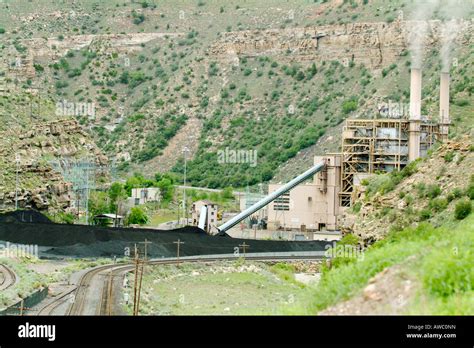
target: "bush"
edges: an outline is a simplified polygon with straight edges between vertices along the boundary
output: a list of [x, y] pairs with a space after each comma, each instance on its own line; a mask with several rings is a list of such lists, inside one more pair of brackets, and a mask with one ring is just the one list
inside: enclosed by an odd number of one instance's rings
[[148, 217], [143, 210], [139, 207], [133, 207], [130, 213], [127, 218], [127, 224], [138, 224], [143, 225], [147, 223], [149, 219]]
[[350, 245], [354, 246], [358, 245], [359, 241], [358, 237], [353, 234], [346, 234], [338, 243], [338, 245]]
[[420, 220], [422, 221], [430, 219], [432, 215], [430, 210], [428, 209], [424, 209], [420, 211]]
[[432, 200], [431, 200], [429, 204], [429, 207], [435, 212], [439, 212], [445, 210], [448, 205], [448, 200], [444, 198], [436, 198]]
[[357, 98], [353, 97], [351, 99], [344, 101], [342, 105], [342, 109], [344, 114], [348, 114], [356, 110], [357, 110], [358, 104]]
[[355, 213], [359, 213], [362, 206], [362, 203], [360, 202], [358, 202], [354, 204], [352, 208], [353, 212]]
[[472, 211], [472, 205], [470, 201], [466, 199], [467, 200], [462, 200], [457, 203], [455, 207], [455, 210], [454, 215], [457, 220], [461, 220], [467, 217]]
[[474, 200], [474, 182], [471, 182], [466, 191], [467, 191], [466, 194], [471, 200]]
[[463, 193], [461, 189], [457, 188], [454, 188], [452, 192], [453, 197], [456, 198], [461, 198]]
[[134, 9], [132, 12], [133, 23], [136, 25], [138, 25], [145, 21], [145, 17], [143, 13], [137, 13]]
[[426, 192], [426, 196], [429, 198], [433, 199], [440, 195], [441, 194], [441, 190], [439, 186], [437, 185], [429, 185]]
[[54, 222], [62, 224], [74, 224], [75, 217], [73, 214], [69, 213], [60, 212], [52, 216]]
[[370, 196], [378, 192], [382, 194], [384, 194], [391, 191], [395, 188], [395, 183], [390, 175], [379, 175], [369, 179], [369, 182], [367, 186], [366, 195]]
[[454, 158], [455, 157], [455, 153], [452, 151], [445, 153], [444, 159], [446, 163], [452, 162], [452, 161]]
[[453, 103], [455, 103], [455, 105], [462, 107], [468, 105], [469, 105], [469, 101], [465, 99], [459, 99], [461, 100], [457, 100]]
[[233, 191], [231, 187], [227, 187], [223, 189], [221, 195], [222, 193], [222, 198], [227, 199], [232, 199], [234, 198]]

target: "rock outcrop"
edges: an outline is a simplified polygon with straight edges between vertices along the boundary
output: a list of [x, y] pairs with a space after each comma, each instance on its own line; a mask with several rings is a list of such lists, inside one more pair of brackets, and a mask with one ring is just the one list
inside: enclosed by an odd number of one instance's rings
[[[0, 186], [0, 209], [14, 208], [16, 199], [20, 208], [34, 208], [40, 210], [66, 210], [70, 207], [74, 189], [72, 183], [66, 181], [60, 171], [53, 169], [52, 162], [58, 159], [65, 159], [74, 160], [88, 156], [95, 159], [96, 166], [104, 171], [107, 165], [107, 159], [91, 140], [76, 121], [71, 119], [65, 119], [52, 122], [32, 125], [31, 130], [11, 129], [0, 134], [0, 161], [1, 175]], [[18, 171], [18, 190], [16, 190], [16, 181]]]
[[[397, 20], [391, 23], [382, 22], [356, 23], [297, 28], [240, 31], [223, 33], [222, 38], [213, 44], [210, 49], [210, 55], [219, 57], [222, 61], [237, 62], [240, 56], [278, 56], [284, 60], [299, 62], [317, 62], [337, 60], [344, 64], [348, 64], [352, 61], [356, 64], [363, 64], [370, 69], [379, 69], [397, 61], [399, 55], [408, 49], [408, 35], [416, 28], [417, 22]], [[429, 21], [429, 27], [428, 44], [435, 44], [440, 40], [441, 21]], [[472, 21], [462, 21], [461, 28], [467, 34], [458, 38], [459, 43], [464, 44], [470, 39], [473, 28]]]

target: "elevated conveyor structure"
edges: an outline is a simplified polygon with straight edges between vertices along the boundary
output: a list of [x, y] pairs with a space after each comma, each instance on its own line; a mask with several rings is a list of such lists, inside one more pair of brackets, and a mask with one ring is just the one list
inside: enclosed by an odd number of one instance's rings
[[219, 232], [223, 233], [242, 221], [277, 198], [293, 188], [318, 172], [324, 169], [325, 165], [325, 161], [321, 161], [305, 172], [293, 179], [289, 182], [280, 188], [257, 202], [228, 221], [219, 227], [218, 228]]

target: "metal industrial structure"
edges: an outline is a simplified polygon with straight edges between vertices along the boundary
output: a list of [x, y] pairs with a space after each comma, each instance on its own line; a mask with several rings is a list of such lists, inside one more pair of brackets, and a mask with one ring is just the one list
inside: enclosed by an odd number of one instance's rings
[[[341, 153], [329, 154], [322, 156], [315, 156], [313, 167], [286, 184], [269, 184], [269, 195], [260, 200], [218, 228], [223, 233], [268, 204], [268, 228], [277, 230], [283, 228], [304, 231], [338, 231], [338, 218], [346, 208], [351, 206], [357, 191], [356, 187], [367, 177], [376, 173], [384, 173], [403, 169], [408, 163], [426, 155], [428, 150], [438, 141], [447, 139], [450, 124], [449, 107], [449, 73], [442, 71], [440, 79], [440, 113], [438, 122], [421, 114], [421, 98], [422, 74], [421, 69], [413, 68], [411, 72], [409, 113], [406, 118], [402, 115], [394, 118], [351, 119], [346, 121], [342, 134]], [[312, 182], [299, 185], [313, 176]]]
[[289, 182], [262, 199], [251, 206], [219, 227], [218, 228], [220, 232], [224, 232], [228, 230], [260, 209], [264, 207], [274, 200], [315, 174], [325, 168], [325, 162], [319, 162], [312, 167]]
[[89, 208], [88, 206], [90, 190], [96, 188], [95, 178], [98, 170], [100, 167], [92, 160], [88, 158], [80, 159], [69, 158], [65, 157], [58, 160], [53, 160], [49, 162], [55, 171], [60, 172], [66, 181], [72, 183], [74, 194], [75, 196], [73, 202], [79, 213], [81, 208], [85, 211], [86, 224], [89, 224]]

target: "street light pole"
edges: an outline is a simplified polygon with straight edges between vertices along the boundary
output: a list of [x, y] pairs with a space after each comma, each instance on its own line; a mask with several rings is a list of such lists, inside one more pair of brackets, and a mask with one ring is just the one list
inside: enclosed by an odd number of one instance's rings
[[185, 220], [185, 225], [189, 224], [188, 223], [187, 214], [186, 204], [187, 206], [186, 197], [186, 183], [187, 163], [187, 158], [186, 153], [190, 150], [186, 147], [187, 146], [183, 147], [184, 159], [184, 178], [183, 197], [183, 216]]
[[[89, 159], [87, 159], [86, 162], [86, 225], [89, 225], [89, 201], [89, 168], [90, 170], [89, 163]], [[117, 221], [117, 217], [116, 218], [116, 219], [115, 223]]]
[[15, 198], [15, 210], [18, 210], [18, 196], [19, 178], [19, 170], [20, 158], [19, 154], [17, 154], [15, 155], [16, 165], [16, 179]]

